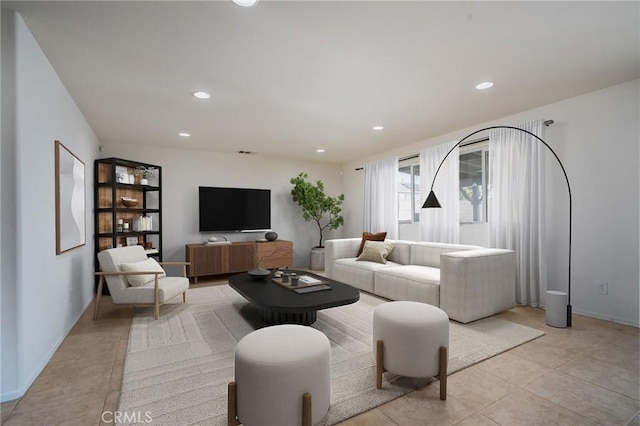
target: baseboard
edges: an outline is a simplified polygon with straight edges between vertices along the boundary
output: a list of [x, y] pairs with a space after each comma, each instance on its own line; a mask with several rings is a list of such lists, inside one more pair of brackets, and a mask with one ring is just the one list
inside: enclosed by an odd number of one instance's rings
[[26, 390], [22, 392], [18, 391], [14, 391], [6, 393], [0, 395], [0, 402], [3, 403], [17, 399], [22, 397], [26, 391]]
[[[603, 316], [603, 315], [587, 311], [580, 310], [576, 310], [575, 307], [572, 307], [572, 313], [589, 317], [601, 320], [635, 327], [640, 328], [640, 322], [630, 322], [627, 320], [620, 318]], [[546, 310], [546, 306], [540, 304], [540, 308]]]
[[61, 337], [56, 343], [51, 351], [44, 358], [41, 364], [28, 379], [24, 381], [24, 385], [17, 390], [12, 391], [0, 394], [0, 402], [5, 402], [14, 400], [23, 397], [29, 388], [35, 381], [39, 375], [40, 375], [71, 330], [86, 311], [93, 301], [95, 297], [92, 297], [67, 328]]
[[617, 323], [624, 325], [632, 326], [636, 327], [640, 327], [640, 323], [638, 321], [634, 322], [631, 322], [625, 319], [613, 317], [609, 317], [587, 311], [577, 310], [573, 309], [573, 313], [590, 317], [606, 321]]

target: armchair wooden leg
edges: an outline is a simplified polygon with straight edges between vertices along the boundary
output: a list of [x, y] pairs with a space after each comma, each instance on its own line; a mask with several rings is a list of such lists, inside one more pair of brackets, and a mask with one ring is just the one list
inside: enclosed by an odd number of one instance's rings
[[439, 374], [438, 378], [440, 382], [440, 400], [446, 400], [447, 386], [447, 379], [448, 357], [448, 350], [446, 346], [441, 346], [439, 353]]
[[237, 392], [236, 394], [237, 388], [235, 382], [230, 382], [228, 385], [228, 426], [236, 426], [240, 423], [237, 418]]
[[312, 397], [311, 393], [306, 392], [303, 396], [303, 411], [302, 426], [312, 426]]
[[99, 310], [99, 306], [103, 289], [104, 276], [100, 275], [99, 282], [96, 296], [95, 300], [94, 315], [93, 319], [97, 321]]
[[383, 341], [379, 339], [376, 343], [376, 385], [377, 389], [382, 389], [383, 373], [385, 372], [383, 364]]
[[187, 291], [183, 292], [183, 303], [186, 303], [186, 292]]

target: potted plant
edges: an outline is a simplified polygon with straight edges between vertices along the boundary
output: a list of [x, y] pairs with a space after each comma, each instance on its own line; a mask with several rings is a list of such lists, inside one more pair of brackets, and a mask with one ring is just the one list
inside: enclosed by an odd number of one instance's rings
[[318, 227], [319, 235], [319, 242], [317, 246], [312, 248], [311, 257], [311, 269], [316, 270], [320, 270], [324, 268], [324, 256], [323, 233], [326, 228], [333, 230], [338, 228], [344, 223], [344, 219], [341, 214], [341, 206], [344, 200], [344, 195], [342, 194], [337, 197], [331, 197], [325, 194], [324, 190], [324, 186], [321, 181], [317, 181], [315, 185], [307, 180], [309, 175], [303, 172], [289, 181], [294, 186], [291, 192], [293, 200], [302, 208], [303, 218], [307, 221], [314, 221]]
[[148, 183], [148, 178], [155, 175], [156, 169], [151, 167], [141, 166], [140, 166], [136, 168], [135, 173], [137, 175], [141, 177], [140, 184], [143, 185], [147, 185]]

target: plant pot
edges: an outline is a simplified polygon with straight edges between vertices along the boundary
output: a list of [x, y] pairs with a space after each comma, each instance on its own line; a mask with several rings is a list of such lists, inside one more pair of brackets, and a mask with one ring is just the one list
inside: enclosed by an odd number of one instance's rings
[[324, 270], [325, 247], [314, 247], [311, 250], [310, 260], [311, 259], [310, 265], [310, 269], [318, 271]]
[[143, 178], [140, 180], [140, 184], [143, 185], [148, 185], [148, 179]]

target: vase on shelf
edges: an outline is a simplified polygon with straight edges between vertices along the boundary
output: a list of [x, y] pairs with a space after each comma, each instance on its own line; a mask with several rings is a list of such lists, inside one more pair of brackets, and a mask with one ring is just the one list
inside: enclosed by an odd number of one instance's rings
[[148, 185], [148, 179], [144, 178], [143, 177], [140, 181], [140, 184], [143, 185]]

